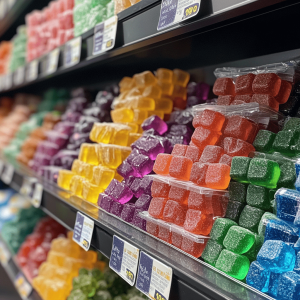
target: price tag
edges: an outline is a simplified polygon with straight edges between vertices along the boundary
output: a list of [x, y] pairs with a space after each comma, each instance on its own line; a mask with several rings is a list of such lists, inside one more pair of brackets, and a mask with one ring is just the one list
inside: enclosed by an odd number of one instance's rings
[[7, 264], [9, 261], [11, 257], [10, 251], [9, 251], [4, 243], [0, 241], [0, 261], [3, 266], [7, 265]]
[[22, 67], [20, 67], [15, 71], [14, 78], [14, 85], [20, 85], [24, 82], [25, 68], [23, 65]]
[[201, 0], [162, 0], [159, 20], [157, 28], [158, 31], [164, 29], [180, 22], [185, 21], [190, 18], [198, 14], [200, 7]]
[[12, 165], [8, 164], [6, 166], [5, 164], [4, 170], [1, 177], [1, 180], [8, 185], [11, 183], [14, 173], [14, 169]]
[[121, 277], [132, 286], [133, 286], [135, 282], [139, 258], [139, 249], [135, 247], [123, 240], [114, 235], [113, 238], [113, 244], [112, 249], [109, 266]]
[[40, 207], [43, 193], [43, 185], [37, 182], [35, 185], [34, 190], [33, 196], [31, 200], [32, 205], [37, 208], [39, 208]]
[[79, 63], [81, 54], [81, 47], [82, 41], [81, 37], [78, 37], [69, 41], [65, 44], [64, 55], [64, 67], [70, 67]]
[[8, 73], [7, 75], [6, 73], [5, 80], [5, 89], [7, 90], [11, 88], [13, 83], [13, 75], [12, 73]]
[[26, 76], [26, 80], [27, 82], [32, 81], [37, 79], [38, 75], [38, 60], [34, 60], [32, 61], [27, 65]]
[[141, 252], [138, 271], [137, 279], [136, 284], [136, 288], [152, 299], [159, 300], [168, 300], [170, 292], [171, 285], [172, 279], [172, 269], [169, 267], [163, 264], [157, 260], [148, 255], [145, 252]]
[[47, 68], [46, 72], [47, 74], [51, 74], [55, 72], [57, 70], [58, 66], [58, 62], [60, 50], [59, 48], [56, 48], [48, 54], [47, 64]]
[[19, 272], [16, 277], [14, 281], [15, 286], [19, 293], [22, 299], [28, 299], [28, 297], [32, 291], [32, 287], [27, 281], [24, 276], [21, 272]]
[[93, 55], [97, 55], [109, 50], [113, 48], [115, 44], [116, 35], [118, 22], [118, 16], [114, 16], [109, 19], [96, 25], [94, 29], [94, 38]]
[[79, 245], [86, 251], [88, 251], [89, 250], [92, 236], [94, 227], [94, 222], [90, 219], [79, 212], [77, 212], [73, 235], [73, 240]]

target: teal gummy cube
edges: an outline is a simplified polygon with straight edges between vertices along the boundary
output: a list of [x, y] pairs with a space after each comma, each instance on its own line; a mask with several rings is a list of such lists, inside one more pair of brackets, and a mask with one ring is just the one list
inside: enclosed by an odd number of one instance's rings
[[216, 221], [215, 221], [211, 231], [210, 234], [211, 239], [214, 240], [220, 244], [223, 245], [223, 241], [228, 231], [232, 226], [236, 226], [237, 224], [237, 223], [229, 219], [225, 218], [217, 218]]
[[247, 176], [248, 170], [250, 163], [251, 159], [247, 157], [243, 157], [237, 156], [235, 158], [234, 156], [232, 160], [230, 174], [231, 178], [239, 182], [246, 183], [248, 183], [248, 179]]
[[246, 205], [241, 213], [239, 220], [239, 225], [255, 233], [258, 233], [258, 229], [259, 223], [264, 213], [264, 211], [258, 208], [253, 207], [248, 205]]
[[228, 189], [229, 193], [229, 199], [232, 201], [237, 201], [242, 203], [246, 203], [246, 201], [247, 189], [248, 185], [243, 183], [237, 182], [232, 182], [234, 181], [230, 182]]
[[247, 177], [250, 183], [254, 185], [265, 186], [263, 187], [272, 188], [276, 188], [280, 175], [280, 168], [277, 162], [266, 159], [258, 158], [253, 158], [250, 162], [248, 170]]
[[286, 131], [282, 131], [278, 132], [273, 143], [272, 147], [274, 151], [278, 152], [287, 156], [294, 156], [295, 152], [296, 151], [291, 150], [291, 146], [294, 145], [295, 141], [295, 131], [291, 130], [284, 130]]
[[260, 235], [256, 234], [255, 235], [255, 241], [252, 247], [245, 253], [244, 254], [251, 262], [256, 260], [257, 255], [262, 246], [264, 242], [264, 237]]
[[286, 162], [280, 166], [280, 177], [277, 184], [277, 188], [286, 187], [284, 188], [294, 189], [296, 180], [297, 179], [295, 166], [293, 162]]
[[272, 146], [276, 136], [276, 134], [270, 131], [266, 130], [260, 130], [257, 135], [253, 143], [254, 148], [258, 151], [266, 153], [268, 153], [272, 152]]
[[207, 244], [201, 256], [204, 260], [206, 262], [213, 266], [215, 266], [217, 260], [220, 254], [223, 249], [223, 246], [216, 241], [211, 239], [207, 242]]
[[249, 184], [247, 191], [247, 195], [246, 200], [248, 205], [259, 208], [265, 210], [271, 209], [270, 208], [269, 189], [261, 186], [254, 186], [256, 185]]
[[300, 126], [300, 118], [290, 118], [284, 125], [283, 131], [284, 129], [284, 131], [289, 130], [293, 130]]

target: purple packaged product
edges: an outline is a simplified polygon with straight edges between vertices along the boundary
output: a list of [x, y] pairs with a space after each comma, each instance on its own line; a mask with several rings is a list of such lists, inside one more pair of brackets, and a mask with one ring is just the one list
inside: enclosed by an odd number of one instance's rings
[[140, 184], [140, 188], [144, 191], [142, 192], [148, 195], [151, 195], [151, 187], [153, 182], [153, 178], [149, 176], [144, 176]]
[[125, 184], [121, 182], [117, 182], [111, 194], [110, 195], [114, 200], [119, 202], [123, 204], [129, 202], [133, 195], [133, 194], [129, 187], [125, 185]]
[[119, 182], [118, 180], [114, 179], [113, 179], [108, 186], [104, 192], [107, 195], [111, 196], [116, 186]]
[[143, 211], [139, 209], [135, 209], [134, 215], [132, 220], [131, 224], [145, 231], [146, 231], [146, 220], [140, 217], [139, 213]]
[[112, 198], [105, 194], [99, 194], [98, 201], [98, 206], [105, 210], [105, 211], [110, 212], [111, 210], [112, 204], [113, 206], [114, 200]]
[[123, 209], [124, 205], [118, 202], [115, 202], [115, 200], [111, 207], [110, 213], [116, 215], [118, 217], [120, 217]]
[[126, 178], [121, 182], [125, 183], [129, 188], [133, 182], [134, 181], [136, 177], [134, 176], [130, 176]]
[[79, 121], [82, 114], [78, 112], [75, 112], [71, 110], [67, 110], [62, 116], [62, 121], [72, 122], [73, 123], [77, 123]]
[[117, 169], [118, 174], [122, 176], [122, 177], [126, 179], [127, 178], [135, 174], [135, 172], [131, 165], [125, 160], [125, 161], [122, 162], [122, 163]]
[[126, 204], [125, 203], [121, 214], [121, 218], [125, 221], [130, 223], [130, 221], [131, 223], [134, 215], [135, 209], [135, 204], [129, 203]]
[[138, 198], [142, 195], [143, 191], [140, 188], [141, 179], [139, 178], [135, 178], [131, 186], [130, 187], [130, 188], [135, 196]]
[[61, 150], [53, 157], [52, 158], [50, 164], [55, 166], [59, 166], [63, 168], [64, 169], [70, 170], [72, 166], [73, 161], [78, 158], [79, 151], [65, 150]]
[[167, 131], [168, 130], [168, 126], [167, 125], [162, 119], [155, 115], [153, 115], [151, 116], [145, 120], [144, 121], [141, 126], [143, 130], [155, 129], [153, 130], [155, 130], [161, 135]]
[[82, 97], [77, 97], [79, 98], [73, 98], [73, 99], [69, 101], [68, 106], [69, 110], [71, 110], [75, 112], [82, 112], [83, 109], [85, 109], [88, 103], [88, 101], [87, 99]]
[[51, 157], [49, 155], [41, 153], [36, 152], [34, 158], [33, 158], [35, 165], [36, 163], [38, 167], [46, 166], [50, 164]]
[[141, 195], [138, 199], [135, 204], [135, 208], [140, 210], [143, 211], [148, 211], [148, 209], [150, 205], [151, 199], [152, 199], [151, 195], [144, 194], [142, 195]]
[[75, 123], [67, 122], [60, 122], [56, 124], [53, 129], [58, 132], [63, 133], [69, 136], [72, 134], [75, 126]]
[[153, 160], [152, 160], [147, 156], [140, 154], [134, 158], [132, 162], [132, 166], [136, 172], [138, 178], [139, 177], [143, 177], [151, 172], [153, 168], [154, 162]]

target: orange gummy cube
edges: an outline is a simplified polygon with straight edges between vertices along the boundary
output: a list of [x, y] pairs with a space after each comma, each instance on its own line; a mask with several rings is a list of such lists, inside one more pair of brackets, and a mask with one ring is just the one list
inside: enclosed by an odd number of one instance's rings
[[255, 75], [251, 73], [244, 75], [242, 75], [236, 78], [235, 85], [235, 93], [238, 95], [253, 94], [252, 88], [252, 84], [255, 77]]
[[183, 180], [189, 180], [192, 166], [193, 164], [192, 160], [191, 160], [188, 158], [180, 156], [173, 156], [173, 158], [172, 158], [169, 170], [169, 175], [178, 179]]
[[186, 87], [188, 83], [190, 78], [190, 74], [189, 73], [179, 69], [174, 69], [173, 72], [173, 83], [174, 85], [178, 85], [184, 87]]
[[144, 72], [134, 75], [134, 77], [133, 77], [137, 86], [140, 87], [144, 87], [155, 84], [157, 81], [157, 80], [153, 74], [152, 72], [148, 71], [144, 71]]
[[216, 131], [213, 131], [209, 129], [204, 128], [200, 126], [196, 128], [191, 138], [192, 142], [198, 147], [201, 149], [203, 149], [208, 145], [215, 145], [218, 141], [218, 140], [221, 135], [221, 133]]
[[255, 102], [263, 105], [267, 105], [268, 106], [276, 111], [280, 110], [279, 109], [279, 104], [273, 96], [266, 94], [254, 94], [251, 99], [251, 102]]
[[213, 93], [218, 96], [221, 95], [235, 95], [235, 87], [233, 82], [231, 78], [217, 78], [217, 79], [214, 84], [213, 89]]
[[188, 199], [189, 195], [190, 192], [187, 189], [176, 186], [171, 184], [168, 197], [169, 199], [177, 202], [181, 204], [187, 204]]
[[265, 73], [261, 74], [257, 74], [252, 84], [252, 87], [253, 93], [258, 94], [267, 94], [274, 97], [279, 93], [280, 88], [281, 84], [281, 80], [279, 76], [277, 74], [273, 73]]
[[176, 98], [173, 98], [173, 107], [176, 108], [183, 110], [186, 108], [187, 102], [187, 101], [182, 98], [178, 97], [174, 97]]
[[217, 132], [221, 131], [225, 121], [225, 116], [219, 112], [207, 109], [206, 109], [200, 114], [198, 114], [194, 117], [193, 122], [193, 126], [196, 128], [201, 126], [201, 127], [212, 130]]
[[199, 235], [208, 235], [210, 232], [213, 225], [213, 216], [211, 215], [207, 215], [202, 212], [198, 210], [190, 209], [189, 208], [186, 215], [186, 219], [184, 223], [184, 229], [189, 232]]
[[171, 243], [171, 229], [170, 225], [166, 224], [163, 224], [159, 223], [158, 226], [158, 233], [157, 237], [162, 240], [168, 243]]
[[188, 146], [186, 151], [185, 156], [186, 157], [190, 159], [194, 162], [198, 162], [201, 156], [202, 152], [203, 151], [199, 148], [195, 146]]
[[163, 175], [168, 175], [169, 173], [169, 169], [172, 158], [172, 155], [168, 154], [160, 153], [156, 158], [153, 168], [153, 170], [156, 174]]
[[152, 197], [160, 197], [167, 198], [169, 193], [170, 187], [170, 185], [161, 181], [155, 180], [154, 180], [151, 187], [151, 193]]
[[153, 222], [149, 220], [147, 220], [146, 223], [146, 231], [151, 234], [157, 237], [158, 235], [158, 229], [159, 231], [158, 224], [155, 222]]
[[168, 200], [166, 203], [163, 214], [163, 219], [164, 221], [172, 223], [179, 226], [182, 226], [184, 223], [187, 210], [187, 209], [186, 205], [184, 205], [172, 200]]
[[206, 186], [205, 181], [206, 174], [208, 166], [208, 164], [204, 164], [197, 162], [195, 162], [192, 167], [190, 175], [190, 181], [200, 186], [204, 187]]
[[228, 187], [230, 180], [230, 168], [229, 166], [224, 164], [217, 163], [215, 164], [209, 164], [207, 169], [205, 181], [207, 187], [213, 189], [225, 189]]
[[201, 193], [191, 191], [188, 200], [188, 208], [191, 209], [202, 211], [205, 214], [212, 214], [213, 212], [212, 208], [211, 199], [210, 195], [203, 194], [199, 194]]
[[221, 157], [224, 153], [224, 151], [222, 147], [218, 146], [213, 146], [209, 145], [204, 148], [203, 152], [199, 161], [201, 163], [218, 163]]
[[174, 85], [172, 96], [174, 98], [183, 98], [181, 99], [186, 100], [187, 98], [187, 92], [186, 88], [179, 85]]
[[173, 71], [168, 69], [162, 68], [160, 68], [156, 71], [156, 75], [158, 79], [158, 81], [163, 82], [172, 83], [173, 79]]
[[219, 163], [225, 164], [229, 166], [231, 166], [232, 159], [233, 157], [226, 154], [223, 154], [220, 160], [219, 159]]
[[292, 88], [292, 84], [289, 82], [285, 80], [282, 80], [281, 82], [281, 86], [278, 94], [275, 98], [278, 103], [281, 104], [282, 104], [286, 103], [291, 93]]
[[180, 249], [189, 254], [197, 258], [199, 258], [202, 254], [206, 246], [208, 239], [201, 239], [198, 241], [194, 239], [194, 238], [187, 235], [183, 235]]
[[175, 144], [171, 153], [172, 156], [185, 156], [188, 146], [186, 145], [179, 144]]
[[159, 197], [156, 197], [152, 198], [148, 211], [149, 214], [155, 218], [161, 219], [163, 217], [163, 213], [166, 203], [169, 200], [166, 198]]
[[226, 137], [224, 140], [224, 147], [225, 153], [233, 157], [236, 156], [243, 156], [248, 157], [250, 153], [251, 152], [255, 151], [255, 148], [249, 143], [242, 140], [230, 137]]
[[220, 95], [219, 97], [218, 95], [217, 104], [218, 105], [231, 105], [234, 100], [234, 96], [230, 95]]

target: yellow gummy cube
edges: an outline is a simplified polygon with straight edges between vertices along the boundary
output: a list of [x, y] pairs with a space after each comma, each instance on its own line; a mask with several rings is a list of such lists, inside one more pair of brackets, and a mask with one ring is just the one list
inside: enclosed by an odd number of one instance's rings
[[115, 174], [115, 170], [111, 169], [101, 166], [95, 166], [93, 172], [93, 176], [92, 183], [98, 186], [103, 189], [106, 189], [113, 178], [114, 178]]
[[86, 251], [82, 249], [81, 250], [80, 255], [80, 259], [84, 260], [85, 262], [92, 263], [96, 263], [97, 261], [97, 256], [98, 258], [97, 252], [89, 250], [90, 251]]
[[162, 81], [158, 81], [158, 85], [159, 85], [162, 91], [163, 96], [164, 95], [171, 96], [173, 94], [174, 86], [172, 83]]
[[57, 253], [61, 253], [66, 255], [67, 256], [75, 258], [78, 258], [80, 254], [80, 248], [74, 241], [67, 238], [61, 237], [54, 239], [51, 244], [51, 251], [53, 251]]
[[65, 281], [70, 284], [72, 283], [72, 278], [77, 274], [66, 268], [62, 267], [57, 267], [57, 266], [47, 262], [43, 262], [38, 271], [39, 272], [39, 276], [44, 276], [48, 278], [49, 279], [56, 279]]
[[135, 80], [133, 78], [127, 77], [122, 77], [124, 78], [120, 81], [119, 85], [121, 93], [122, 92], [126, 90], [129, 90], [133, 88], [135, 84]]
[[111, 139], [111, 144], [113, 144], [121, 146], [126, 146], [128, 142], [129, 134], [131, 131], [131, 129], [128, 125], [128, 128], [124, 129], [115, 130], [113, 135]]
[[115, 175], [114, 179], [119, 180], [117, 181], [122, 182], [124, 178], [116, 172]]
[[173, 101], [170, 99], [166, 98], [162, 98], [160, 99], [156, 99], [155, 102], [156, 110], [158, 111], [162, 111], [166, 114], [168, 114], [172, 112], [173, 108]]
[[72, 168], [73, 169], [71, 169], [73, 173], [76, 173], [74, 174], [78, 175], [82, 176], [83, 168], [83, 162], [78, 159], [76, 159], [73, 161]]
[[135, 109], [134, 111], [134, 115], [133, 122], [135, 122], [137, 124], [142, 124], [144, 120], [148, 118], [148, 111], [144, 110]]
[[115, 15], [122, 11], [131, 6], [131, 4], [129, 0], [115, 0]]
[[143, 96], [145, 97], [156, 98], [160, 98], [162, 94], [162, 90], [159, 85], [150, 85], [152, 86], [148, 86], [144, 89]]
[[48, 262], [57, 266], [63, 267], [65, 258], [65, 254], [50, 250], [47, 257], [47, 262]]
[[156, 110], [154, 111], [149, 111], [149, 117], [153, 115], [155, 115], [159, 117], [163, 120], [164, 118], [164, 111]]
[[142, 136], [142, 134], [134, 133], [130, 133], [129, 136], [128, 142], [128, 146], [132, 146], [130, 145], [132, 144]]
[[188, 99], [187, 98], [187, 90], [186, 88], [179, 85], [174, 85], [174, 87], [172, 95], [173, 98], [182, 98], [184, 100]]
[[75, 175], [71, 180], [70, 185], [70, 189], [71, 193], [79, 197], [82, 197], [82, 189], [84, 178], [78, 175]]
[[91, 179], [92, 181], [93, 174], [93, 170], [95, 166], [87, 163], [84, 163], [83, 168], [84, 178], [90, 181]]
[[81, 259], [75, 259], [70, 257], [66, 257], [64, 263], [63, 267], [67, 269], [71, 272], [77, 273], [80, 268], [81, 268], [84, 261]]
[[59, 173], [57, 181], [58, 186], [66, 190], [70, 190], [70, 183], [72, 178], [75, 174], [71, 171], [67, 170], [59, 170]]
[[143, 130], [140, 124], [139, 126], [138, 133], [142, 134], [143, 132]]
[[97, 146], [98, 145], [94, 144], [83, 143], [81, 146], [79, 156], [79, 160], [94, 165], [99, 165], [99, 162], [97, 152]]
[[135, 74], [133, 78], [134, 78], [135, 82], [138, 87], [144, 87], [155, 84], [157, 80], [153, 74], [152, 72], [148, 71], [144, 71], [144, 72], [137, 74]]
[[114, 123], [119, 123], [132, 122], [133, 120], [134, 115], [133, 111], [129, 108], [120, 108], [111, 111], [111, 116]]
[[65, 299], [70, 291], [70, 287], [65, 281], [59, 280], [53, 280], [47, 279], [45, 283], [46, 283], [46, 286], [44, 300], [53, 300], [51, 299], [60, 300], [65, 300]]
[[44, 293], [46, 289], [46, 281], [47, 277], [38, 275], [40, 276], [38, 276], [34, 277], [32, 281], [32, 285], [37, 292], [38, 292], [40, 296], [44, 299]]
[[84, 199], [92, 203], [96, 204], [98, 200], [99, 194], [103, 192], [104, 190], [104, 189], [87, 181], [86, 180], [83, 184], [83, 188], [82, 195], [83, 199]]
[[155, 110], [155, 103], [154, 99], [147, 97], [136, 97], [131, 101], [131, 105], [133, 109], [153, 110]]
[[123, 162], [122, 157], [121, 146], [110, 145], [100, 144], [102, 145], [98, 145], [98, 151], [99, 159], [102, 165], [109, 168], [115, 169]]
[[127, 93], [126, 98], [131, 98], [137, 96], [142, 96], [144, 89], [144, 87], [136, 87], [132, 89]]
[[125, 125], [129, 126], [131, 129], [131, 133], [137, 133], [138, 131], [138, 125], [135, 123], [125, 123]]
[[156, 75], [158, 79], [158, 81], [163, 82], [172, 83], [173, 79], [173, 71], [168, 69], [162, 68], [160, 68], [156, 71]]
[[173, 72], [173, 83], [174, 85], [178, 85], [184, 87], [186, 87], [188, 83], [190, 78], [190, 74], [189, 73], [179, 69], [174, 69]]

